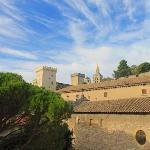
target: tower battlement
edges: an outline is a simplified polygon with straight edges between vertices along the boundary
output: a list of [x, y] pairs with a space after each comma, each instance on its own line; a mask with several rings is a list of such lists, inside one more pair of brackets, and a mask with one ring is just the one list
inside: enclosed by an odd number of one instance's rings
[[56, 90], [56, 78], [57, 68], [45, 66], [39, 66], [41, 67], [37, 67], [35, 71], [36, 73], [36, 78], [33, 82], [34, 85], [37, 85], [41, 87], [44, 87], [49, 90], [54, 91]]
[[85, 74], [78, 73], [74, 73], [70, 75], [72, 76], [71, 77], [77, 76], [85, 78]]
[[39, 67], [37, 67], [36, 70], [36, 72], [38, 72], [42, 70], [52, 71], [57, 72], [57, 68], [53, 67], [43, 66]]

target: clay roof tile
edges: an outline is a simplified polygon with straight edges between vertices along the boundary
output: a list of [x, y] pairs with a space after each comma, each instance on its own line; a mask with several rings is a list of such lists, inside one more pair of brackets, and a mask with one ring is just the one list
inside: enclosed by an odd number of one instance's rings
[[74, 105], [74, 112], [77, 113], [110, 113], [150, 113], [150, 97], [140, 97], [138, 98], [121, 99], [111, 100], [93, 101], [83, 101], [79, 104], [78, 105]]

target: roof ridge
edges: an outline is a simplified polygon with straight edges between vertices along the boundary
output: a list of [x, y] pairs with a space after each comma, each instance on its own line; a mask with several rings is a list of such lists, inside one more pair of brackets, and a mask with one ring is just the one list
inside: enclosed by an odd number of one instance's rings
[[79, 113], [88, 113], [86, 112], [93, 113], [150, 113], [150, 97], [139, 97], [137, 98], [119, 99], [113, 100], [95, 101], [85, 101], [81, 102], [78, 106], [74, 107], [74, 112]]
[[107, 81], [103, 81], [99, 83], [98, 83], [82, 84], [74, 86], [69, 86], [58, 91], [61, 92], [67, 92], [76, 91], [79, 90], [77, 91], [85, 90], [96, 89], [103, 88], [101, 89], [106, 88], [112, 88], [121, 87], [132, 86], [146, 84], [150, 84], [150, 76], [141, 76], [143, 77], [130, 78], [120, 79]]

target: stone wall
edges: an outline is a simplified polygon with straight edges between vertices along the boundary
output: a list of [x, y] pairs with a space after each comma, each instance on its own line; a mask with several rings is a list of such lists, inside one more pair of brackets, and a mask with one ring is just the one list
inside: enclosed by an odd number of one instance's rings
[[[71, 119], [68, 120], [68, 123], [71, 129], [73, 130], [75, 139], [74, 142], [76, 150], [150, 150], [150, 115], [136, 115], [106, 114], [73, 114]], [[138, 130], [142, 130], [145, 132], [146, 136], [146, 142], [144, 145], [140, 145], [136, 140], [135, 135]]]
[[57, 69], [55, 68], [44, 66], [40, 67], [39, 66], [36, 70], [36, 78], [33, 83], [34, 85], [38, 85], [37, 86], [46, 88], [47, 90], [56, 91], [56, 75]]
[[[87, 99], [94, 101], [101, 100], [108, 100], [124, 98], [130, 98], [137, 97], [150, 96], [150, 85], [140, 85], [140, 86], [124, 87], [115, 88], [109, 89], [99, 90], [95, 90], [79, 92], [63, 93], [61, 95], [65, 100], [74, 101], [75, 101], [77, 96], [80, 97], [83, 93], [84, 95]], [[146, 89], [147, 90], [147, 94], [142, 94], [142, 89]], [[105, 98], [104, 94], [106, 91], [107, 95]]]

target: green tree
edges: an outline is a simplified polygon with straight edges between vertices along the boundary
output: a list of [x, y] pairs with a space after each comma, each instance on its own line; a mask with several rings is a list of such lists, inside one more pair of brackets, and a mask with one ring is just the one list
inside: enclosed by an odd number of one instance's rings
[[[69, 130], [67, 125], [66, 125], [65, 121], [71, 114], [72, 110], [72, 106], [68, 103], [58, 94], [36, 86], [26, 83], [22, 78], [22, 77], [16, 74], [8, 73], [0, 73], [0, 115], [1, 113], [0, 120], [0, 134], [4, 131], [10, 131], [9, 134], [0, 139], [0, 149], [14, 150], [19, 149], [23, 150], [42, 149], [49, 149], [53, 150], [57, 149], [60, 150], [67, 149], [67, 147], [71, 145], [71, 134], [72, 134]], [[26, 123], [23, 126], [17, 123], [16, 122], [16, 115], [20, 115], [21, 119], [27, 117], [30, 119], [24, 122]], [[17, 128], [15, 134], [11, 131]], [[57, 143], [62, 143], [60, 144]]]
[[[33, 95], [30, 98], [29, 110], [34, 114], [31, 124], [32, 128], [33, 129], [29, 132], [31, 133], [28, 139], [25, 144], [21, 147], [21, 150], [32, 149], [37, 149], [37, 150], [43, 147], [43, 149], [49, 149], [54, 150], [56, 149], [61, 150], [65, 147], [67, 146], [65, 141], [66, 130], [69, 134], [70, 132], [70, 137], [71, 139], [71, 133], [66, 126], [66, 128], [65, 129], [65, 124], [63, 121], [70, 117], [72, 110], [72, 106], [68, 103], [62, 99], [60, 95], [53, 92], [50, 92], [47, 90], [36, 87], [32, 87], [31, 92], [32, 90]], [[47, 140], [47, 144], [43, 144], [46, 142]], [[44, 143], [42, 141], [45, 139]], [[38, 144], [33, 144], [33, 143], [37, 143]], [[44, 135], [44, 139], [42, 138]], [[61, 142], [61, 147], [60, 145]]]
[[106, 77], [101, 80], [103, 81], [109, 81], [114, 79], [110, 77]]
[[130, 67], [131, 73], [133, 75], [138, 75], [139, 74], [138, 67], [139, 66], [133, 65]]
[[10, 126], [10, 119], [16, 115], [20, 113], [25, 105], [27, 98], [27, 85], [22, 78], [22, 77], [16, 74], [8, 73], [0, 73], [0, 115], [0, 131], [4, 130], [5, 129]]
[[58, 125], [58, 124], [54, 122], [50, 124], [43, 128], [43, 130], [37, 135], [35, 137], [31, 142], [31, 143], [27, 145], [26, 149], [31, 150], [42, 150], [40, 149], [49, 150], [69, 150], [67, 149], [71, 148], [71, 144], [72, 138], [71, 139], [72, 132], [68, 130], [68, 125], [65, 123]]
[[131, 75], [131, 71], [129, 66], [127, 65], [127, 61], [125, 60], [121, 60], [116, 71], [115, 70], [113, 75], [116, 79], [122, 77], [126, 77], [130, 75]]
[[144, 73], [150, 71], [150, 63], [146, 62], [143, 63], [138, 66], [138, 73], [141, 74], [139, 73]]
[[25, 82], [22, 77], [22, 76], [19, 75], [14, 73], [8, 73], [10, 72], [6, 73], [0, 72], [0, 87], [5, 87], [19, 82], [20, 83], [25, 83]]

